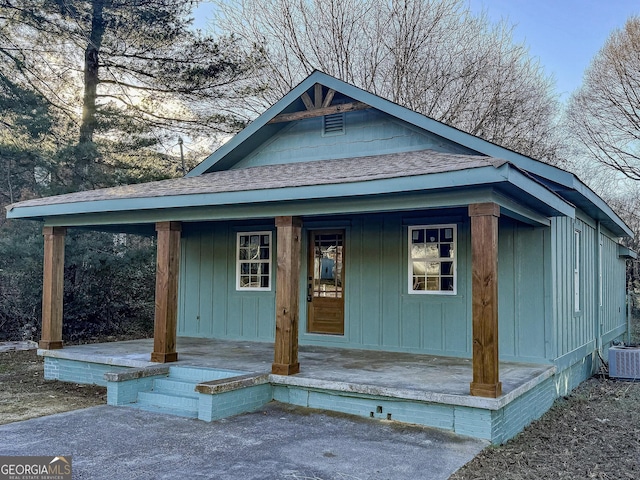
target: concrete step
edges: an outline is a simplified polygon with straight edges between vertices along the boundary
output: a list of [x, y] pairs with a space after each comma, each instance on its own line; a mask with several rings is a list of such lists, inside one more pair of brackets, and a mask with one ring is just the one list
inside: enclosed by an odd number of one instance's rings
[[218, 369], [213, 369], [200, 367], [180, 366], [171, 366], [169, 377], [174, 379], [192, 381], [197, 383], [214, 380], [233, 377], [244, 374], [245, 372], [234, 371]]
[[173, 411], [180, 412], [178, 411], [196, 412], [197, 417], [198, 405], [198, 398], [194, 398], [185, 396], [166, 393], [152, 392], [139, 392], [137, 405], [138, 405], [142, 408], [147, 406], [167, 409], [167, 413]]
[[171, 377], [167, 378], [155, 379], [153, 383], [153, 391], [159, 393], [164, 393], [194, 398], [198, 398], [198, 393], [194, 390], [198, 382]]

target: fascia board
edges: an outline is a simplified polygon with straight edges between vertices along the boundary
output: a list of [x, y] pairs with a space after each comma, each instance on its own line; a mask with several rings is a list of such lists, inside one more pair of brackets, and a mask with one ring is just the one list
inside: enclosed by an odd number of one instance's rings
[[316, 71], [295, 87], [277, 102], [270, 107], [263, 113], [226, 143], [190, 171], [184, 176], [191, 177], [200, 175], [206, 172], [212, 167], [244, 142], [250, 139], [257, 131], [266, 126], [269, 121], [279, 114], [295, 101], [306, 91], [316, 83], [319, 83], [318, 77], [320, 73]]

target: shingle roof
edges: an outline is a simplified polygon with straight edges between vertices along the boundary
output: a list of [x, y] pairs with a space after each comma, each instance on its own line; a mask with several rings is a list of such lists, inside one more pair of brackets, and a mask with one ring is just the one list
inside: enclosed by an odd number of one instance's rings
[[8, 206], [9, 210], [16, 206], [25, 207], [118, 199], [148, 198], [168, 196], [263, 190], [291, 187], [338, 184], [448, 172], [491, 166], [497, 168], [507, 161], [485, 156], [442, 153], [432, 150], [416, 151], [341, 159], [261, 166], [203, 174], [195, 177], [187, 177], [73, 193], [24, 201]]

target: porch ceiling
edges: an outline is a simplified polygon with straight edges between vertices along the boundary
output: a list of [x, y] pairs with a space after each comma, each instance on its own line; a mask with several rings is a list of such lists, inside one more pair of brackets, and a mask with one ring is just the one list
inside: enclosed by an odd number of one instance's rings
[[7, 217], [45, 220], [48, 225], [82, 226], [146, 224], [161, 221], [192, 221], [274, 217], [278, 215], [319, 215], [466, 206], [471, 203], [496, 202], [502, 206], [505, 214], [538, 224], [548, 222], [545, 218], [554, 215], [574, 216], [574, 207], [530, 176], [505, 161], [477, 155], [446, 154], [429, 150], [344, 159], [266, 166], [218, 172], [197, 176], [69, 194], [26, 201], [9, 206]]

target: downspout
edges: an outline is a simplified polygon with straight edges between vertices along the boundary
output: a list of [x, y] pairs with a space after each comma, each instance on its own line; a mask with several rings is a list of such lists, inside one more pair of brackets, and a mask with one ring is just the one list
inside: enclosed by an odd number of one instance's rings
[[631, 290], [629, 281], [626, 282], [626, 294], [627, 316], [627, 345], [631, 345], [631, 321], [632, 303], [631, 305], [632, 299]]

